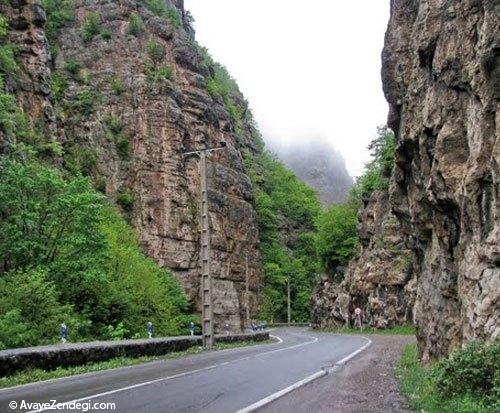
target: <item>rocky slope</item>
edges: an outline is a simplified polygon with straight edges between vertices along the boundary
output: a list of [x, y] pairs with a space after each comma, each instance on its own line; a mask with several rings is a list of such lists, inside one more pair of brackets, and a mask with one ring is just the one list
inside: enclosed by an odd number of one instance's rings
[[302, 180], [317, 190], [323, 205], [327, 206], [344, 201], [349, 190], [353, 184], [353, 180], [346, 169], [345, 162], [341, 154], [334, 150], [329, 143], [321, 139], [311, 139], [299, 143], [293, 144], [287, 147], [273, 145], [272, 148], [277, 154], [280, 159]]
[[500, 92], [500, 2], [493, 0], [442, 1], [432, 0], [393, 0], [383, 55], [383, 74], [384, 90], [390, 106], [389, 125], [397, 135], [396, 164], [390, 193], [391, 205], [409, 240], [409, 245], [416, 253], [417, 294], [415, 308], [419, 347], [424, 360], [444, 355], [466, 340], [491, 339], [500, 335], [500, 236], [499, 201], [500, 125], [498, 112]]
[[216, 328], [227, 322], [236, 330], [243, 327], [245, 311], [245, 278], [248, 273], [251, 314], [255, 314], [258, 306], [257, 293], [261, 283], [260, 256], [258, 248], [258, 234], [251, 183], [245, 173], [242, 152], [255, 150], [255, 133], [243, 97], [239, 93], [230, 97], [241, 117], [236, 120], [219, 94], [208, 94], [206, 84], [214, 75], [214, 68], [197, 46], [182, 0], [150, 2], [161, 6], [159, 11], [142, 1], [128, 0], [115, 1], [79, 0], [58, 5], [57, 13], [69, 7], [73, 17], [51, 29], [50, 53], [46, 37], [45, 13], [36, 0], [22, 0], [0, 5], [11, 26], [11, 41], [19, 46], [20, 75], [9, 80], [9, 89], [15, 92], [32, 122], [63, 146], [65, 167], [78, 169], [90, 175], [98, 188], [120, 205], [137, 231], [144, 250], [161, 265], [170, 268], [181, 281], [195, 309], [199, 309], [198, 230], [197, 222], [199, 189], [198, 166], [195, 158], [182, 158], [182, 151], [227, 144], [227, 150], [211, 156], [209, 165], [210, 201]]
[[319, 328], [352, 324], [354, 308], [358, 307], [363, 310], [363, 321], [372, 327], [383, 328], [412, 323], [413, 309], [415, 298], [415, 279], [413, 269], [413, 253], [405, 246], [405, 239], [401, 231], [401, 226], [391, 211], [387, 191], [375, 191], [359, 213], [358, 235], [361, 243], [357, 256], [351, 261], [346, 269], [341, 269], [340, 277], [324, 277], [316, 287], [312, 297], [311, 322]]

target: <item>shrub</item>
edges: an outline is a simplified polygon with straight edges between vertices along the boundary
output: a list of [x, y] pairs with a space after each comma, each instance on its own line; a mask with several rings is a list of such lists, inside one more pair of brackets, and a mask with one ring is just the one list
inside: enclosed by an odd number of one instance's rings
[[112, 34], [110, 30], [106, 28], [105, 28], [101, 30], [101, 35], [102, 39], [106, 40], [110, 40], [112, 36]]
[[123, 126], [122, 125], [121, 119], [117, 116], [113, 115], [111, 115], [106, 119], [106, 124], [111, 133], [115, 135], [121, 132]]
[[434, 366], [433, 375], [438, 391], [442, 397], [449, 398], [460, 396], [469, 395], [479, 398], [491, 398], [495, 392], [500, 392], [500, 344], [500, 339], [495, 342], [487, 345], [483, 342], [472, 342], [467, 344], [464, 348], [453, 351], [447, 358], [441, 360]]
[[132, 210], [134, 205], [135, 199], [133, 192], [128, 188], [124, 187], [122, 187], [119, 191], [117, 195], [117, 201], [120, 206], [125, 210], [127, 211], [131, 211]]
[[93, 113], [96, 96], [92, 91], [88, 89], [83, 89], [85, 90], [80, 91], [77, 96], [76, 101], [73, 102], [75, 109], [79, 111], [82, 115], [87, 116], [91, 115]]
[[81, 36], [82, 40], [86, 43], [90, 42], [99, 32], [101, 21], [100, 15], [94, 12], [87, 12], [87, 14], [85, 15], [81, 31]]
[[52, 94], [54, 98], [56, 101], [60, 101], [64, 96], [64, 94], [68, 86], [67, 79], [63, 76], [57, 73], [54, 73], [51, 78], [51, 88]]
[[147, 52], [149, 57], [152, 61], [154, 64], [158, 63], [163, 59], [165, 54], [165, 50], [163, 46], [158, 43], [154, 41], [150, 41], [147, 45]]
[[169, 66], [161, 66], [157, 69], [156, 73], [156, 77], [157, 79], [161, 78], [170, 80], [173, 76], [173, 69]]
[[129, 138], [126, 134], [122, 133], [120, 133], [115, 136], [115, 142], [117, 153], [121, 159], [126, 160], [129, 158], [129, 147], [130, 145]]
[[115, 76], [113, 76], [110, 83], [111, 84], [111, 88], [114, 94], [116, 95], [120, 95], [125, 92], [125, 87], [123, 82], [119, 77]]
[[144, 29], [144, 24], [141, 18], [138, 14], [134, 13], [133, 13], [129, 16], [128, 25], [128, 33], [132, 35], [137, 37]]
[[74, 0], [41, 0], [41, 3], [46, 12], [47, 18], [44, 28], [51, 47], [55, 43], [58, 31], [63, 27], [73, 22], [74, 22]]
[[65, 70], [66, 70], [71, 74], [74, 76], [76, 76], [79, 74], [81, 66], [79, 62], [75, 59], [73, 58], [69, 58], [65, 63]]
[[177, 10], [172, 7], [166, 5], [166, 3], [162, 0], [146, 0], [145, 2], [146, 6], [150, 11], [159, 16], [168, 19], [171, 24], [176, 28], [180, 28], [182, 24], [181, 18]]
[[[0, 72], [7, 73], [13, 72], [17, 69], [17, 65], [15, 61], [14, 49], [10, 44], [4, 45], [0, 44]], [[8, 31], [8, 25], [7, 21], [4, 16], [0, 13], [0, 41], [7, 35]]]

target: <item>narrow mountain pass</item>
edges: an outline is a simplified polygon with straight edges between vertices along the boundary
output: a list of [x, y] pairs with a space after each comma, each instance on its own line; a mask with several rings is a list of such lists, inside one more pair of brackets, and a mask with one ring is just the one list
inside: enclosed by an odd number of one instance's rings
[[363, 337], [326, 334], [313, 332], [303, 328], [276, 329], [271, 333], [279, 339], [278, 343], [204, 353], [174, 360], [157, 361], [141, 365], [93, 373], [26, 385], [0, 391], [0, 411], [28, 411], [19, 409], [9, 409], [9, 402], [15, 401], [17, 406], [22, 406], [22, 401], [40, 403], [55, 400], [59, 402], [77, 401], [91, 405], [101, 402], [115, 404], [115, 411], [122, 412], [236, 412], [313, 374], [347, 356], [366, 344], [367, 340]]

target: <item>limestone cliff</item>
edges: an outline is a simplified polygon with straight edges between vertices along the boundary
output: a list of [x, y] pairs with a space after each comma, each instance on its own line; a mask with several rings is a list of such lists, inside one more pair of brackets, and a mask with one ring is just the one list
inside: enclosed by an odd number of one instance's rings
[[361, 243], [358, 253], [345, 270], [341, 268], [339, 277], [326, 277], [317, 285], [313, 294], [311, 316], [313, 325], [317, 327], [327, 327], [347, 325], [351, 324], [354, 309], [359, 306], [363, 311], [363, 321], [372, 327], [383, 328], [412, 323], [413, 312], [412, 310], [415, 297], [415, 279], [413, 269], [413, 254], [406, 246], [400, 225], [391, 210], [387, 191], [375, 191], [358, 214], [358, 233]]
[[12, 78], [9, 84], [34, 124], [46, 123], [49, 136], [63, 145], [65, 168], [80, 170], [92, 177], [97, 187], [119, 204], [137, 231], [144, 250], [161, 265], [171, 269], [182, 283], [195, 309], [199, 309], [198, 203], [199, 195], [198, 165], [195, 158], [182, 158], [182, 151], [226, 144], [228, 149], [209, 157], [209, 191], [216, 329], [228, 322], [235, 331], [243, 327], [245, 311], [245, 280], [248, 273], [250, 313], [255, 314], [258, 306], [257, 293], [261, 283], [260, 254], [258, 248], [258, 230], [253, 203], [253, 189], [244, 169], [242, 152], [255, 150], [255, 130], [244, 99], [239, 92], [230, 97], [240, 115], [236, 120], [220, 95], [207, 93], [207, 81], [214, 76], [214, 68], [194, 40], [194, 33], [182, 1], [82, 0], [61, 3], [58, 18], [67, 10], [72, 17], [51, 27], [51, 55], [46, 41], [45, 13], [36, 0], [15, 0], [1, 6], [11, 25], [11, 41], [20, 47], [21, 77]]
[[424, 360], [441, 356], [468, 339], [491, 339], [500, 335], [500, 200], [499, 196], [500, 130], [499, 126], [500, 68], [500, 3], [495, 0], [393, 0], [383, 55], [383, 74], [384, 90], [390, 106], [389, 125], [397, 136], [396, 163], [390, 194], [392, 208], [400, 222], [416, 255], [417, 293], [415, 311], [419, 347]]
[[324, 280], [318, 287], [313, 298], [313, 319], [318, 326], [343, 324], [355, 305], [361, 305], [371, 326], [382, 326], [409, 321], [413, 312], [420, 352], [424, 360], [440, 357], [467, 340], [499, 338], [500, 332], [500, 213], [499, 190], [500, 134], [498, 112], [500, 92], [500, 2], [493, 0], [470, 0], [458, 2], [449, 0], [391, 0], [391, 14], [382, 55], [384, 91], [390, 106], [389, 125], [396, 135], [395, 165], [392, 177], [389, 197], [376, 193], [361, 212], [359, 232], [363, 248], [345, 271], [345, 279], [340, 285], [333, 280]]

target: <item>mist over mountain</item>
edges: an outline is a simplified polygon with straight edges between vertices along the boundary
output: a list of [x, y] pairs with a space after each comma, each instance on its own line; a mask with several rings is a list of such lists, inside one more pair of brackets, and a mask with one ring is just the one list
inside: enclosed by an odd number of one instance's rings
[[267, 143], [270, 147], [286, 165], [296, 173], [299, 178], [316, 189], [324, 206], [336, 203], [343, 202], [349, 190], [353, 184], [353, 179], [349, 174], [345, 165], [345, 161], [340, 153], [334, 149], [328, 141], [322, 138], [316, 138], [314, 139], [304, 140], [287, 144], [281, 144], [273, 142]]

